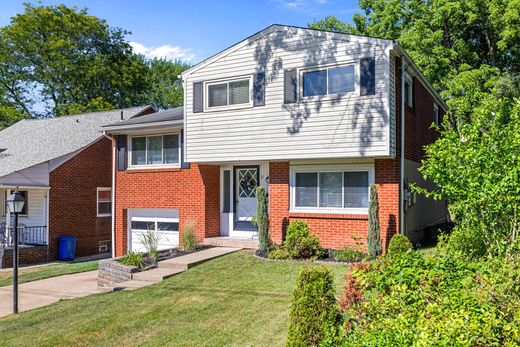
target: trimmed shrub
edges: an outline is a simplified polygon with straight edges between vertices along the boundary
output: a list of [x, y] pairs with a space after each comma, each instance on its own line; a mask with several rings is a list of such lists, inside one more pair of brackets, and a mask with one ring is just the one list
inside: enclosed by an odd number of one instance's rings
[[289, 225], [287, 229], [287, 234], [284, 246], [290, 254], [292, 258], [317, 258], [321, 256], [322, 252], [319, 239], [316, 235], [310, 233], [310, 229], [306, 222], [298, 220], [294, 220]]
[[144, 257], [143, 253], [130, 251], [125, 255], [121, 257], [118, 261], [122, 264], [131, 266], [135, 266], [141, 269], [144, 267]]
[[280, 260], [291, 259], [291, 254], [283, 247], [277, 247], [277, 248], [270, 250], [271, 251], [267, 254], [267, 258], [269, 259], [276, 260]]
[[367, 252], [369, 256], [374, 257], [381, 255], [382, 251], [382, 248], [380, 236], [379, 206], [376, 184], [372, 184], [370, 187], [370, 195], [368, 217], [367, 247]]
[[338, 250], [336, 250], [332, 251], [332, 258], [333, 258], [338, 261], [355, 261], [363, 259], [366, 255], [364, 252], [357, 250], [352, 249], [345, 247], [345, 248]]
[[299, 274], [293, 296], [289, 317], [289, 324], [288, 331], [287, 346], [309, 346], [328, 345], [333, 346], [339, 344], [340, 333], [340, 329], [342, 322], [341, 317], [334, 294], [335, 293], [333, 277], [332, 273], [327, 268], [321, 267], [316, 268], [304, 269]]
[[181, 233], [181, 237], [180, 246], [181, 250], [188, 252], [195, 251], [199, 246], [198, 242], [196, 238], [195, 229], [196, 224], [195, 221], [189, 219], [183, 222]]
[[387, 252], [388, 256], [392, 258], [401, 254], [405, 253], [409, 250], [413, 248], [413, 246], [409, 240], [405, 235], [400, 234], [396, 234], [391, 238]]
[[256, 190], [257, 208], [255, 218], [255, 223], [258, 229], [258, 235], [259, 247], [260, 251], [264, 252], [268, 251], [270, 245], [269, 230], [269, 221], [267, 207], [267, 195], [264, 187], [258, 186]]
[[471, 261], [453, 252], [445, 252], [440, 248], [434, 257], [424, 257], [420, 252], [410, 251], [392, 259], [384, 258], [368, 263], [353, 264], [349, 269], [340, 306], [345, 318], [343, 346], [520, 346], [520, 259], [496, 259], [484, 258], [476, 262]]

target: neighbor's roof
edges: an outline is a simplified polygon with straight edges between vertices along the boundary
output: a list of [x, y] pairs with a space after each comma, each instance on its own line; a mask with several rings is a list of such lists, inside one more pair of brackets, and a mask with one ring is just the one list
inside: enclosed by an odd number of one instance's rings
[[126, 109], [106, 111], [51, 118], [22, 120], [0, 132], [0, 177], [77, 151], [99, 139], [102, 135], [101, 131], [103, 125], [114, 122], [121, 118], [121, 111], [125, 120], [149, 110], [153, 106], [141, 106]]
[[157, 112], [152, 114], [144, 115], [113, 123], [104, 126], [103, 130], [109, 133], [118, 133], [136, 130], [148, 130], [155, 127], [163, 127], [168, 126], [175, 127], [179, 127], [183, 125], [184, 115], [184, 111], [183, 107], [174, 108]]

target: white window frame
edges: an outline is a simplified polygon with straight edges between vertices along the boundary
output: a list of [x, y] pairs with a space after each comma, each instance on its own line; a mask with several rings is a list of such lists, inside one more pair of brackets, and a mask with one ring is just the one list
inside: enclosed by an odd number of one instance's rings
[[433, 105], [433, 120], [435, 125], [438, 126], [440, 125], [440, 114], [439, 107], [435, 102]]
[[[299, 94], [300, 100], [305, 101], [310, 101], [319, 98], [320, 100], [327, 99], [332, 99], [338, 97], [349, 95], [359, 95], [359, 78], [360, 74], [359, 69], [359, 63], [356, 61], [350, 61], [348, 62], [344, 62], [337, 64], [310, 67], [302, 68], [298, 70], [298, 76], [299, 80], [298, 83]], [[328, 70], [332, 68], [345, 67], [349, 66], [354, 65], [354, 90], [350, 92], [341, 93], [329, 94], [329, 75]], [[323, 95], [308, 96], [304, 96], [304, 91], [303, 74], [309, 72], [318, 71], [322, 70], [327, 70], [327, 78], [326, 82], [327, 90], [327, 94]]]
[[[162, 168], [180, 168], [182, 159], [181, 154], [182, 154], [181, 147], [181, 136], [180, 131], [173, 131], [175, 132], [161, 133], [155, 133], [139, 134], [128, 136], [127, 144], [128, 150], [128, 169], [139, 169]], [[154, 164], [148, 164], [138, 165], [132, 164], [132, 150], [133, 152], [132, 143], [132, 138], [139, 138], [143, 137], [146, 138], [146, 146], [148, 146], [148, 137], [162, 136], [166, 136], [168, 135], [178, 135], [178, 139], [179, 149], [178, 147], [179, 163]], [[145, 163], [147, 160], [148, 150], [146, 148], [145, 155]], [[164, 146], [161, 149], [161, 157], [163, 157]]]
[[[290, 166], [290, 212], [297, 213], [347, 214], [368, 214], [368, 208], [347, 208], [343, 207], [339, 208], [323, 207], [299, 207], [295, 206], [296, 196], [296, 173], [338, 172], [368, 172], [368, 192], [370, 188], [370, 185], [375, 182], [374, 169], [373, 164], [345, 164], [341, 165], [308, 165]], [[319, 174], [318, 176], [318, 186], [317, 193], [318, 205], [319, 203]], [[344, 195], [344, 185], [342, 185], [342, 200]]]
[[[112, 216], [112, 212], [108, 213], [100, 213], [99, 210], [99, 202], [100, 204], [99, 196], [99, 192], [102, 191], [106, 191], [110, 192], [110, 196], [111, 212], [112, 210], [112, 203], [113, 205], [112, 196], [112, 188], [110, 187], [98, 187], [96, 193], [96, 205], [97, 217], [108, 217]], [[102, 201], [105, 202], [106, 204], [106, 201]]]
[[[409, 74], [405, 72], [404, 79], [406, 84], [407, 82], [409, 86], [408, 94], [405, 97], [405, 103], [408, 107], [412, 108], [414, 107], [413, 102], [413, 92], [414, 88], [413, 83], [413, 79]], [[403, 88], [405, 91], [406, 93], [406, 88]]]
[[[204, 111], [207, 112], [216, 111], [231, 110], [249, 108], [253, 107], [253, 75], [246, 75], [244, 76], [234, 77], [230, 78], [214, 80], [204, 82]], [[229, 83], [242, 81], [247, 79], [249, 82], [249, 103], [234, 104], [230, 105], [229, 102]], [[209, 107], [209, 86], [220, 84], [224, 84], [224, 83], [228, 84], [227, 93], [227, 97], [228, 105], [221, 106], [217, 106]]]

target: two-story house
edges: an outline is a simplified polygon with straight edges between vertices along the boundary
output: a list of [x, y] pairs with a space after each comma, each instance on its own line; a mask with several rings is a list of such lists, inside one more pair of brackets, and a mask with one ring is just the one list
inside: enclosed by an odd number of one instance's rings
[[165, 234], [162, 248], [178, 244], [183, 221], [194, 220], [198, 239], [223, 244], [228, 239], [255, 239], [257, 231], [251, 222], [256, 210], [255, 188], [260, 185], [267, 189], [269, 200], [270, 238], [275, 242], [282, 242], [287, 224], [294, 219], [306, 220], [324, 247], [337, 248], [356, 245], [355, 237], [365, 241], [368, 223], [369, 185], [376, 184], [379, 197], [381, 230], [385, 245], [391, 236], [399, 231], [415, 236], [417, 231], [446, 220], [446, 204], [409, 194], [408, 187], [411, 182], [429, 186], [417, 171], [424, 154], [423, 146], [434, 141], [437, 135], [431, 125], [440, 120], [447, 107], [399, 44], [391, 40], [343, 34], [279, 25], [272, 25], [194, 66], [182, 74], [185, 97], [184, 108], [138, 117], [105, 127], [116, 143], [118, 167], [115, 176], [115, 255], [142, 248], [139, 242], [139, 234], [151, 228]]

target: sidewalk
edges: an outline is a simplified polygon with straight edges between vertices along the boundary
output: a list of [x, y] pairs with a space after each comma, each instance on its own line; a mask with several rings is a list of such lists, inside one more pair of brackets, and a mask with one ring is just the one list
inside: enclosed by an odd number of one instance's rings
[[[69, 299], [88, 295], [98, 293], [97, 282], [97, 271], [91, 271], [66, 275], [20, 284], [19, 285], [19, 310], [20, 312], [36, 308], [42, 307], [63, 299]], [[12, 313], [12, 286], [0, 287], [0, 316], [5, 316]]]

